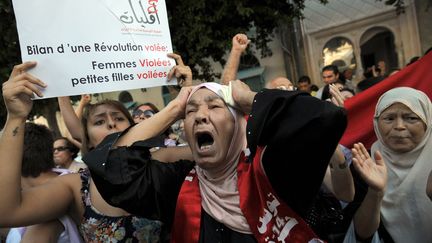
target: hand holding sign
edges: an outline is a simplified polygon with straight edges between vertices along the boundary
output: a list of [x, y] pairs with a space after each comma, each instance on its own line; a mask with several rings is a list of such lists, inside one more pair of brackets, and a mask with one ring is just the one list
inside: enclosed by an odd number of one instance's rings
[[46, 87], [46, 84], [26, 71], [36, 66], [36, 62], [25, 62], [25, 63], [18, 65], [14, 67], [8, 81], [5, 82], [2, 87], [4, 102], [8, 111], [9, 118], [26, 119], [32, 108], [33, 103], [32, 100], [35, 94], [40, 97], [44, 96], [43, 95], [40, 89]]
[[169, 82], [167, 78], [169, 70], [176, 64], [166, 55], [172, 52], [171, 42], [166, 10], [164, 1], [147, 0], [143, 1], [119, 0], [69, 0], [59, 1], [51, 0], [37, 1], [13, 0], [13, 4], [15, 13], [23, 61], [34, 60], [38, 62], [38, 66], [29, 71], [33, 75], [43, 79], [49, 86], [42, 91], [45, 98], [90, 93], [96, 93], [130, 89], [135, 89], [174, 84]]
[[173, 53], [169, 53], [167, 56], [176, 60], [177, 65], [172, 68], [168, 74], [168, 80], [172, 79], [174, 75], [177, 79], [178, 85], [182, 87], [192, 86], [192, 72], [189, 66], [184, 65], [183, 61], [180, 55]]

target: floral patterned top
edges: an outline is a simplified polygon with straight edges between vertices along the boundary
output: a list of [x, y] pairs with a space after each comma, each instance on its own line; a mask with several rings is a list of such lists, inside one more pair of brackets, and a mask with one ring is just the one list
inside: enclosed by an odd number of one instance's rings
[[129, 216], [125, 216], [113, 217], [104, 215], [94, 208], [91, 203], [89, 189], [91, 176], [88, 169], [84, 169], [79, 172], [81, 177], [82, 183], [81, 193], [83, 202], [85, 207], [84, 217], [79, 227], [80, 232], [86, 242], [96, 243], [97, 242], [122, 243], [143, 242], [147, 243], [160, 241], [161, 228], [162, 224], [160, 221], [148, 219], [131, 215]]

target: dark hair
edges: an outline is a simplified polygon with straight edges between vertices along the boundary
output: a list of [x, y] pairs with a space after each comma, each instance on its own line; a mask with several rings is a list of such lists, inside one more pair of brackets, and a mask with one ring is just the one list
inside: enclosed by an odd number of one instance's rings
[[72, 154], [72, 159], [75, 159], [77, 156], [80, 149], [69, 140], [68, 138], [64, 137], [58, 137], [54, 139], [54, 142], [58, 140], [63, 140], [65, 141], [65, 145]]
[[414, 63], [421, 58], [419, 56], [415, 56], [411, 58], [409, 62], [409, 64], [408, 62], [406, 66], [410, 65]]
[[21, 173], [23, 177], [37, 177], [43, 172], [51, 171], [50, 170], [55, 167], [53, 156], [53, 135], [50, 129], [43, 125], [28, 122], [25, 125], [23, 155]]
[[136, 112], [140, 107], [144, 106], [148, 106], [155, 112], [153, 113], [158, 113], [159, 111], [159, 110], [154, 104], [150, 102], [146, 102], [136, 106], [133, 111], [132, 114]]
[[317, 92], [319, 89], [317, 85], [313, 84], [311, 86], [311, 91], [313, 91]]
[[[374, 67], [368, 67], [364, 73], [363, 72], [363, 76], [367, 79], [372, 78], [374, 77], [373, 68]], [[381, 69], [377, 67], [375, 67], [375, 71], [378, 73], [382, 72], [381, 71]], [[379, 74], [378, 76], [380, 76]]]
[[325, 85], [323, 88], [322, 94], [321, 96], [321, 100], [328, 100], [326, 99], [331, 98], [330, 89], [329, 90], [329, 85]]
[[88, 104], [85, 106], [81, 121], [82, 127], [83, 128], [82, 145], [81, 150], [83, 154], [85, 154], [91, 149], [89, 146], [88, 126], [87, 125], [89, 117], [94, 111], [98, 106], [105, 105], [113, 107], [117, 109], [124, 115], [125, 115], [128, 120], [130, 124], [130, 125], [135, 124], [131, 115], [121, 102], [114, 100], [104, 100], [98, 102], [94, 104]]
[[[328, 100], [326, 99], [331, 98], [331, 95], [329, 85], [325, 85], [323, 89], [322, 95], [321, 98], [323, 100]], [[344, 85], [345, 85], [343, 81], [339, 79], [337, 79], [334, 83], [334, 84], [337, 83]]]
[[328, 66], [324, 66], [322, 69], [322, 74], [325, 71], [333, 71], [334, 74], [337, 75], [339, 74], [339, 71], [337, 66], [333, 65], [326, 65]]
[[349, 68], [345, 69], [342, 73], [344, 76], [345, 74], [345, 73], [349, 71], [353, 72], [353, 69]]
[[340, 91], [340, 92], [345, 91], [349, 92], [353, 95], [355, 95], [354, 89], [353, 91], [352, 89], [345, 87], [343, 87]]
[[309, 84], [311, 84], [311, 80], [310, 77], [305, 75], [306, 76], [301, 76], [298, 81], [298, 83], [302, 83], [307, 82]]
[[339, 79], [342, 83], [343, 82], [344, 85], [346, 83], [346, 79], [344, 75], [339, 75]]

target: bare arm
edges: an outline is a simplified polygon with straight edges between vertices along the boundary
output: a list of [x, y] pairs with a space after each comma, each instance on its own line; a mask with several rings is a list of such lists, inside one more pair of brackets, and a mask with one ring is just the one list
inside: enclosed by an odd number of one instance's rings
[[119, 138], [115, 145], [118, 146], [128, 146], [132, 145], [135, 141], [145, 140], [156, 136], [160, 134], [166, 130], [169, 126], [177, 120], [183, 117], [187, 98], [189, 94], [193, 87], [190, 86], [182, 88], [180, 92], [176, 98], [172, 101], [163, 109], [150, 118], [143, 121], [133, 127], [125, 134]]
[[64, 120], [65, 124], [71, 135], [74, 139], [80, 142], [82, 141], [82, 127], [79, 119], [73, 108], [69, 97], [58, 97], [58, 101], [60, 109], [61, 114]]
[[230, 81], [232, 88], [232, 97], [234, 101], [236, 106], [245, 114], [249, 114], [251, 112], [254, 98], [257, 93], [251, 90], [249, 86], [240, 80]]
[[[346, 163], [345, 158], [340, 145], [338, 145], [330, 161], [329, 165], [331, 168], [330, 173], [327, 172], [324, 179], [324, 183], [329, 190], [334, 194], [337, 199], [342, 200], [346, 202], [351, 202], [354, 198], [355, 191], [353, 178], [350, 170]], [[331, 102], [337, 106], [344, 107], [344, 103], [345, 99], [341, 94], [338, 88], [335, 85], [331, 84], [329, 86], [329, 90], [331, 94]]]
[[70, 141], [72, 143], [76, 146], [81, 149], [82, 145], [80, 142], [75, 139], [70, 136], [72, 135], [68, 135], [67, 137]]
[[0, 227], [11, 227], [35, 224], [56, 218], [67, 212], [69, 206], [72, 201], [72, 193], [66, 184], [59, 180], [53, 179], [53, 183], [27, 190], [21, 190], [21, 167], [23, 151], [24, 133], [25, 121], [32, 107], [32, 102], [31, 97], [35, 94], [42, 97], [39, 87], [46, 87], [43, 82], [26, 72], [29, 69], [35, 66], [36, 62], [28, 62], [15, 66], [8, 81], [3, 84], [3, 95], [8, 114], [4, 130], [0, 138]]
[[81, 94], [81, 98], [77, 108], [75, 111], [77, 117], [79, 122], [81, 120], [84, 108], [87, 104], [89, 104], [92, 98], [91, 95], [87, 94], [83, 94], [82, 96]]
[[179, 160], [180, 159], [186, 160], [193, 161], [193, 158], [192, 153], [189, 146], [183, 146], [179, 147], [170, 147], [162, 148], [155, 152], [152, 152], [152, 158], [159, 161], [164, 162], [175, 162]]
[[340, 146], [338, 146], [330, 161], [330, 182], [331, 186], [329, 187], [334, 195], [338, 200], [342, 200], [346, 202], [351, 202], [354, 198], [355, 191], [353, 178], [350, 170], [345, 160], [345, 158]]
[[371, 158], [363, 144], [359, 143], [354, 145], [353, 152], [353, 162], [356, 169], [369, 186], [368, 191], [363, 201], [354, 216], [354, 224], [356, 233], [360, 238], [365, 239], [371, 237], [378, 228], [380, 223], [380, 211], [382, 200], [387, 182], [387, 170], [381, 155], [378, 151], [375, 154], [375, 161]]
[[41, 224], [34, 225], [27, 227], [25, 232], [21, 240], [21, 243], [57, 243], [59, 237], [64, 230], [62, 223], [57, 220], [54, 220], [49, 222]]
[[[173, 123], [184, 116], [184, 111], [186, 104], [187, 97], [192, 89], [192, 72], [190, 68], [184, 65], [183, 61], [180, 55], [173, 53], [169, 53], [168, 56], [176, 60], [177, 65], [168, 73], [168, 80], [175, 76], [179, 83], [179, 85], [183, 87], [180, 91], [176, 98], [172, 101], [163, 109], [150, 118], [143, 121], [133, 127], [115, 143], [116, 146], [131, 146], [134, 142], [154, 137], [161, 134], [163, 132]], [[156, 154], [164, 154], [162, 152]], [[162, 161], [164, 161], [161, 157]]]
[[251, 42], [245, 34], [238, 34], [233, 37], [232, 42], [232, 48], [228, 58], [227, 63], [226, 63], [223, 71], [221, 80], [221, 84], [226, 85], [228, 85], [229, 81], [236, 80], [238, 68], [240, 63], [240, 58], [242, 54], [246, 49], [248, 45]]
[[[163, 109], [152, 117], [141, 122], [130, 129], [126, 134], [119, 138], [115, 145], [118, 146], [131, 146], [134, 142], [147, 139], [158, 135], [169, 127], [175, 121], [183, 117], [187, 98], [193, 87], [184, 87], [180, 92], [178, 96]], [[246, 113], [250, 112], [253, 99], [256, 93], [251, 91], [247, 85], [240, 81], [234, 81], [232, 85], [232, 95], [234, 100], [241, 110]], [[188, 147], [182, 147], [178, 148], [166, 148], [152, 154], [152, 157], [160, 161], [169, 162], [177, 161], [179, 159], [192, 160], [190, 148]], [[171, 152], [175, 150], [175, 153]]]

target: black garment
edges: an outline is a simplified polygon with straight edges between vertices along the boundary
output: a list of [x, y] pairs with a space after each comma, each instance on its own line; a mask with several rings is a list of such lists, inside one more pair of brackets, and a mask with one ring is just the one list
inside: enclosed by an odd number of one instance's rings
[[386, 78], [382, 76], [377, 76], [379, 77], [373, 77], [365, 79], [361, 81], [357, 84], [357, 88], [359, 91], [363, 91], [377, 84]]
[[[329, 84], [326, 84], [323, 88], [323, 90], [321, 96], [321, 100], [325, 100], [326, 101], [327, 99], [331, 99], [332, 97], [331, 93], [330, 92], [330, 88]], [[337, 80], [332, 83], [332, 84], [336, 84], [337, 83], [342, 84], [345, 88], [346, 81], [341, 79], [337, 79]]]
[[251, 152], [252, 159], [257, 145], [267, 146], [263, 158], [263, 165], [268, 178], [281, 199], [285, 201], [291, 208], [304, 218], [315, 197], [319, 190], [330, 159], [346, 127], [345, 110], [336, 106], [330, 102], [322, 101], [302, 92], [294, 92], [279, 90], [268, 90], [257, 94], [255, 103], [252, 112], [252, 118], [247, 124], [248, 138], [248, 146]]
[[112, 146], [122, 134], [120, 132], [106, 137], [102, 143], [83, 158], [91, 172], [91, 177], [103, 198], [110, 204], [116, 207], [120, 207], [132, 214], [154, 220], [159, 220], [163, 222], [161, 238], [163, 242], [168, 242], [172, 223], [174, 217], [175, 207], [178, 194], [185, 177], [193, 167], [194, 163], [190, 161], [179, 161], [175, 163], [163, 163], [151, 159], [149, 149], [159, 145], [159, 141], [150, 139], [149, 140], [136, 142], [129, 147], [119, 147], [115, 149], [111, 149]]
[[249, 234], [245, 234], [234, 231], [223, 224], [218, 222], [214, 219], [201, 208], [201, 219], [200, 234], [199, 243], [234, 243], [238, 242], [245, 243], [257, 243], [257, 241], [253, 235]]
[[324, 101], [330, 98], [331, 98], [330, 87], [329, 89], [329, 84], [326, 84], [323, 88], [322, 94], [321, 96], [321, 100], [325, 100]]
[[309, 210], [306, 217], [306, 221], [320, 238], [330, 243], [337, 242], [342, 242], [344, 237], [347, 229], [342, 224], [344, 216], [341, 205], [338, 199], [336, 199], [332, 193], [326, 192], [322, 189], [321, 189], [318, 194], [314, 201], [312, 206]]
[[[319, 100], [306, 93], [277, 90], [264, 90], [256, 94], [247, 128], [248, 147], [251, 151], [250, 159], [254, 157], [257, 146], [267, 146], [262, 159], [264, 168], [269, 179], [278, 196], [300, 215], [304, 216], [320, 187], [330, 158], [346, 126], [346, 118], [344, 109], [338, 107], [329, 102]], [[148, 151], [148, 141], [139, 142], [130, 147], [123, 147], [110, 150], [111, 146], [119, 135], [109, 137], [96, 149], [100, 152], [89, 158], [84, 158], [92, 173], [92, 177], [100, 192], [106, 201], [115, 206], [123, 208], [129, 212], [152, 219], [160, 218], [169, 228], [174, 212], [176, 199], [182, 182], [185, 176], [192, 166], [191, 162], [182, 161], [171, 165], [152, 160]], [[205, 229], [204, 239], [208, 238], [207, 232], [212, 232]], [[155, 190], [155, 186], [160, 185], [160, 190]]]

